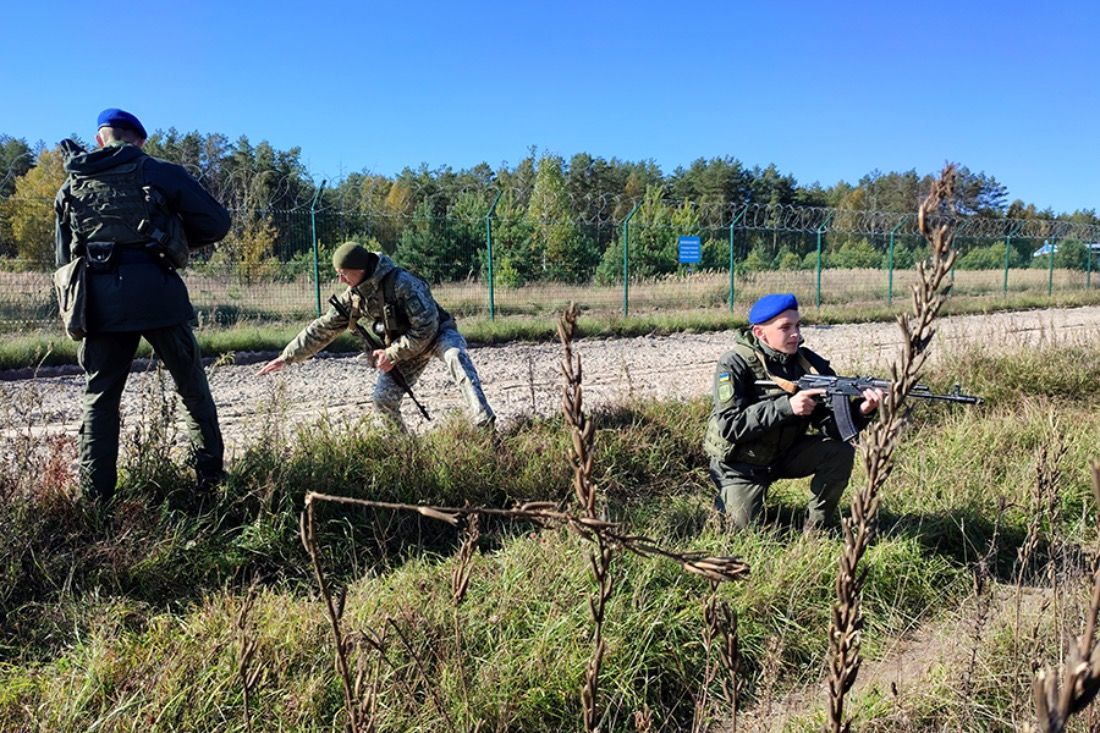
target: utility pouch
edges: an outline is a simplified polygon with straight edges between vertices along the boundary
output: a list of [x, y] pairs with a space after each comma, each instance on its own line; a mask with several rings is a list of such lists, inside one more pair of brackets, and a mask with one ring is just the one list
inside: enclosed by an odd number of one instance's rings
[[115, 269], [116, 265], [115, 256], [116, 245], [112, 242], [88, 242], [84, 245], [87, 261], [87, 268], [93, 272], [109, 272]]
[[147, 185], [142, 188], [146, 200], [153, 212], [160, 215], [153, 217], [159, 220], [159, 224], [155, 224], [146, 218], [138, 223], [138, 232], [150, 239], [149, 247], [160, 262], [174, 269], [182, 269], [188, 265], [191, 251], [180, 217], [168, 210], [164, 197], [156, 187]]
[[59, 313], [65, 333], [73, 340], [82, 340], [86, 334], [86, 305], [87, 301], [86, 262], [84, 257], [76, 257], [71, 262], [55, 271], [53, 280], [59, 308]]
[[721, 436], [716, 416], [711, 415], [708, 421], [704, 436], [704, 451], [710, 457], [726, 463], [733, 454], [736, 447], [735, 444], [726, 440]]
[[397, 333], [400, 327], [399, 326], [394, 306], [388, 303], [383, 306], [383, 323], [385, 331], [385, 337], [386, 345], [388, 346], [393, 342], [392, 334]]

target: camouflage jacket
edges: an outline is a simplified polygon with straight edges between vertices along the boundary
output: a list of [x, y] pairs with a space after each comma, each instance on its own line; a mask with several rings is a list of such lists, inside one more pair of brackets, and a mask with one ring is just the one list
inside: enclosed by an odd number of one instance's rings
[[[394, 277], [391, 286], [397, 328], [387, 331], [386, 354], [393, 363], [410, 361], [427, 353], [442, 328], [455, 325], [453, 319], [440, 308], [432, 296], [428, 284], [416, 275], [396, 266], [390, 258], [377, 252], [379, 260], [374, 272], [357, 285], [349, 288], [337, 297], [345, 309], [368, 330], [384, 322], [385, 296], [383, 282], [388, 276]], [[356, 323], [341, 315], [335, 307], [330, 306], [328, 311], [305, 327], [283, 350], [281, 357], [288, 365], [307, 360], [337, 338], [343, 331], [353, 329]]]
[[829, 375], [835, 374], [825, 359], [802, 346], [796, 355], [778, 352], [760, 343], [748, 329], [739, 333], [735, 346], [718, 360], [713, 383], [713, 408], [707, 426], [704, 447], [709, 456], [727, 463], [744, 463], [760, 466], [770, 465], [781, 457], [814, 423], [824, 430], [830, 415], [825, 405], [819, 405], [810, 417], [798, 417], [792, 410], [788, 394], [777, 387], [755, 385], [756, 380], [771, 380], [773, 375], [794, 382], [809, 371]]

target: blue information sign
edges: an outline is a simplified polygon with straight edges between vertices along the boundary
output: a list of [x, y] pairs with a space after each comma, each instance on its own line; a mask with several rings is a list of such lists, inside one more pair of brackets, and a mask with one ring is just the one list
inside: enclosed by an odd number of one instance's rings
[[679, 259], [679, 263], [690, 264], [695, 264], [701, 262], [701, 240], [699, 236], [680, 236], [678, 241]]

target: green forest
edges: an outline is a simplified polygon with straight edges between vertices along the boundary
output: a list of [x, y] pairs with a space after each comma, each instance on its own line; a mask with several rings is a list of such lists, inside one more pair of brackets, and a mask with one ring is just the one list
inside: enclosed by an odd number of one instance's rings
[[[871, 171], [854, 183], [803, 184], [774, 165], [749, 167], [732, 156], [701, 158], [666, 173], [651, 160], [632, 162], [577, 153], [568, 158], [532, 149], [516, 165], [483, 163], [467, 169], [408, 167], [392, 177], [362, 171], [331, 182], [316, 181], [301, 161], [301, 149], [277, 150], [267, 142], [171, 129], [153, 133], [144, 148], [152, 155], [185, 165], [235, 215], [232, 233], [201, 263], [289, 278], [304, 273], [312, 261], [313, 231], [323, 251], [351, 238], [377, 247], [433, 282], [481, 279], [488, 265], [487, 236], [492, 236], [495, 282], [516, 287], [530, 282], [607, 283], [622, 279], [622, 224], [630, 222], [631, 277], [656, 276], [677, 271], [676, 235], [702, 235], [702, 269], [721, 269], [729, 265], [730, 229], [746, 206], [768, 207], [737, 242], [738, 270], [811, 269], [818, 264], [814, 237], [798, 222], [814, 220], [832, 232], [823, 267], [886, 267], [885, 232], [920, 203], [928, 191], [933, 173]], [[47, 269], [53, 265], [53, 197], [64, 177], [59, 149], [0, 133], [0, 269]], [[1030, 222], [1068, 223], [1087, 234], [1065, 238], [1055, 250], [1055, 266], [1077, 269], [1096, 266], [1087, 258], [1092, 226], [1100, 228], [1096, 211], [1056, 212], [1016, 199], [993, 175], [961, 167], [955, 205], [959, 216], [986, 222], [1005, 221], [1004, 236]], [[1045, 266], [1049, 258], [1033, 256], [1044, 241], [1041, 235], [966, 239], [960, 229], [960, 269]], [[923, 254], [918, 236], [902, 240], [893, 267], [908, 267]], [[881, 211], [881, 236], [844, 222], [846, 216]]]

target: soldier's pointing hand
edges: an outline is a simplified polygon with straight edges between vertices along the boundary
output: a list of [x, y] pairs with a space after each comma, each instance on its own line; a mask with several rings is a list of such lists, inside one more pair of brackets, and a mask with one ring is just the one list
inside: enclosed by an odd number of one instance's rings
[[281, 357], [277, 357], [269, 362], [257, 372], [255, 376], [262, 376], [283, 369], [287, 363]]

